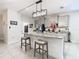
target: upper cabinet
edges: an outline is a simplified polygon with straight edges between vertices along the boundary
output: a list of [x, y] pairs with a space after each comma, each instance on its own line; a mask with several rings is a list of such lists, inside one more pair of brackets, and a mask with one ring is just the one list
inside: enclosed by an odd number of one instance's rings
[[35, 24], [36, 28], [40, 26], [41, 24], [45, 24], [46, 29], [47, 28], [50, 28], [51, 24], [56, 24], [54, 23], [58, 24], [58, 26], [61, 30], [61, 28], [68, 29], [69, 25], [69, 15], [62, 15], [54, 14], [56, 15], [47, 16], [44, 18], [45, 17], [37, 18], [37, 20], [35, 20]]
[[58, 19], [58, 23], [59, 27], [68, 27], [69, 25], [69, 15], [62, 15], [64, 16], [59, 16]]

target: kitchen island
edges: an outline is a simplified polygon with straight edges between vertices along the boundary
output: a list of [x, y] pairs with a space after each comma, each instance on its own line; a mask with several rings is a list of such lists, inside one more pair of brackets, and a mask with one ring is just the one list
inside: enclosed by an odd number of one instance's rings
[[32, 45], [33, 49], [34, 47], [34, 42], [39, 39], [40, 39], [44, 40], [48, 42], [48, 52], [50, 57], [48, 58], [51, 59], [63, 59], [64, 47], [64, 35], [59, 35], [59, 33], [44, 33], [35, 32], [31, 33], [25, 33], [24, 32], [25, 36], [30, 36], [31, 37]]

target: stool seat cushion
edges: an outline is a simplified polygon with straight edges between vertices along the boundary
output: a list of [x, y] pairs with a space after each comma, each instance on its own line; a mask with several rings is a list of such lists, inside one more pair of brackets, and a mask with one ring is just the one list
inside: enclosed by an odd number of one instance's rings
[[30, 39], [30, 37], [22, 37], [22, 39]]
[[45, 44], [47, 42], [41, 41], [36, 41], [36, 43], [41, 44]]
[[26, 37], [21, 37], [21, 39], [26, 39]]

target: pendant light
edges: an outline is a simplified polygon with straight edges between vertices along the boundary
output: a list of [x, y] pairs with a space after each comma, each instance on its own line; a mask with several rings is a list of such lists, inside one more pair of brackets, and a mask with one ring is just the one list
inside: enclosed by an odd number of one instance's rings
[[[47, 15], [47, 9], [42, 9], [42, 0], [38, 1], [36, 3], [36, 12], [34, 12], [32, 13], [32, 17], [38, 17]], [[38, 8], [38, 4], [40, 4], [39, 8], [40, 6], [40, 10], [39, 12], [37, 6]]]

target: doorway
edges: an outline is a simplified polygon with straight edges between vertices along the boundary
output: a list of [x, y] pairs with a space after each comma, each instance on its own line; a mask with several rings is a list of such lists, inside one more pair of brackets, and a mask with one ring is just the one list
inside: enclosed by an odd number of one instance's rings
[[3, 40], [4, 43], [7, 43], [7, 10], [2, 10], [0, 13], [0, 42], [1, 40], [0, 44]]
[[24, 27], [24, 33], [28, 33], [28, 25], [27, 25], [25, 26]]

